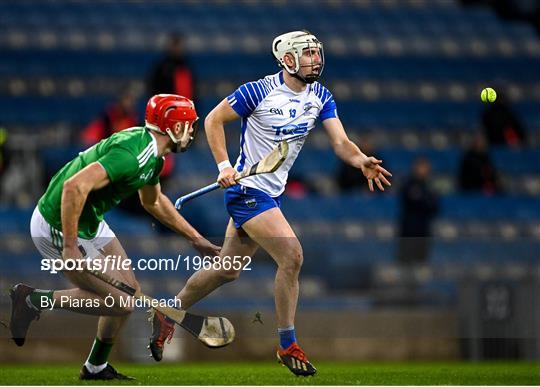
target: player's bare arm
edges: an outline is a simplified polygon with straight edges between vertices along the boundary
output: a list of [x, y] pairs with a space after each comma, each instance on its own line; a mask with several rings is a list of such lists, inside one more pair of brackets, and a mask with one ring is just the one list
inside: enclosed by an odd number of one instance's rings
[[348, 164], [356, 168], [360, 169], [368, 181], [370, 191], [374, 191], [373, 180], [381, 191], [384, 191], [383, 183], [388, 186], [392, 186], [388, 178], [393, 175], [381, 166], [382, 162], [374, 157], [365, 155], [356, 144], [349, 139], [339, 118], [330, 118], [322, 122], [330, 139], [334, 151], [338, 157]]
[[155, 185], [147, 185], [139, 189], [139, 197], [143, 208], [163, 224], [172, 230], [186, 238], [201, 254], [205, 255], [214, 256], [219, 255], [220, 247], [212, 244], [207, 240], [180, 215], [168, 197], [162, 193], [159, 183]]
[[109, 179], [105, 170], [97, 161], [90, 164], [67, 180], [63, 186], [61, 205], [61, 210], [62, 230], [64, 238], [64, 249], [63, 254], [64, 258], [81, 258], [82, 256], [78, 248], [77, 240], [78, 234], [78, 224], [80, 216], [87, 198], [91, 191], [100, 189], [109, 184]]
[[208, 114], [205, 120], [205, 130], [210, 148], [220, 171], [217, 181], [224, 188], [237, 184], [234, 178], [235, 171], [230, 164], [226, 146], [224, 127], [226, 123], [231, 122], [241, 117], [235, 112], [226, 99], [224, 99]]

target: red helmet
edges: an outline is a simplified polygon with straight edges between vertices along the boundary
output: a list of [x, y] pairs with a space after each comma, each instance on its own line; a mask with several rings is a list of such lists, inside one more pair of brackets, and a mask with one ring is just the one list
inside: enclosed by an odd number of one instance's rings
[[[198, 117], [193, 101], [183, 96], [171, 94], [159, 94], [150, 98], [146, 106], [145, 121], [146, 127], [152, 130], [167, 133], [175, 144], [180, 146], [180, 151], [185, 151], [195, 137], [196, 133]], [[175, 137], [172, 130], [178, 123], [184, 123], [184, 130], [179, 137]], [[191, 128], [193, 128], [193, 133], [189, 133]]]

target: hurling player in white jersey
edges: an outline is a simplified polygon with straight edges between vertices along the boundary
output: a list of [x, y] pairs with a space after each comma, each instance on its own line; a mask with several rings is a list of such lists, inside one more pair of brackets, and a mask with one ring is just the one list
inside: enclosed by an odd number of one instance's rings
[[[322, 45], [314, 35], [307, 31], [294, 31], [279, 36], [273, 40], [272, 51], [282, 70], [278, 73], [243, 85], [221, 102], [210, 112], [204, 122], [209, 144], [219, 170], [218, 183], [225, 188], [225, 204], [231, 217], [220, 257], [252, 256], [260, 246], [274, 259], [278, 266], [274, 287], [276, 311], [280, 344], [277, 354], [279, 360], [297, 375], [313, 375], [316, 370], [296, 341], [294, 322], [299, 290], [298, 278], [303, 259], [302, 248], [293, 230], [280, 209], [281, 196], [285, 188], [288, 174], [309, 133], [315, 126], [316, 120], [320, 119], [336, 155], [365, 175], [372, 192], [375, 184], [382, 192], [391, 174], [381, 166], [381, 161], [366, 155], [348, 138], [338, 116], [335, 102], [331, 93], [317, 81], [323, 71], [324, 57]], [[241, 270], [200, 270], [191, 277], [178, 295], [186, 309], [223, 284], [239, 277]], [[236, 172], [257, 162], [272, 150], [282, 140], [289, 141], [289, 153], [284, 163], [275, 173], [249, 177], [237, 184], [234, 178]], [[224, 124], [241, 119], [240, 154], [234, 166], [230, 164], [225, 141]], [[170, 326], [154, 318], [154, 329], [161, 329], [162, 334], [160, 340], [151, 340], [150, 346], [153, 353], [163, 350], [163, 343], [170, 333]]]

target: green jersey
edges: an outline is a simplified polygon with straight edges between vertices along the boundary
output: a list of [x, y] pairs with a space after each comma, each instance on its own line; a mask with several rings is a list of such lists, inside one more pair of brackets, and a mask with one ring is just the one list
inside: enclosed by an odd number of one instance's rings
[[145, 185], [156, 185], [159, 181], [159, 174], [163, 166], [163, 158], [157, 156], [157, 144], [153, 136], [144, 127], [134, 127], [114, 134], [108, 138], [103, 140], [81, 153], [54, 175], [45, 193], [38, 202], [39, 211], [50, 225], [57, 230], [62, 230], [61, 215], [61, 199], [64, 182], [91, 163], [98, 162], [105, 170], [110, 181], [108, 185], [98, 190], [92, 191], [88, 196], [80, 217], [78, 227], [78, 236], [84, 239], [91, 239], [96, 236], [99, 224], [103, 219], [104, 214], [113, 207]]

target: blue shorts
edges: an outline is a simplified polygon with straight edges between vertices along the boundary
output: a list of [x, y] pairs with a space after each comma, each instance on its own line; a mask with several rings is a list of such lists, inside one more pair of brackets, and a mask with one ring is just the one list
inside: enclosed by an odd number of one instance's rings
[[250, 219], [272, 208], [277, 207], [279, 208], [281, 204], [281, 196], [274, 198], [262, 191], [257, 189], [242, 186], [238, 184], [225, 189], [224, 201], [228, 212], [234, 222], [234, 224], [237, 229], [241, 228], [244, 223]]

